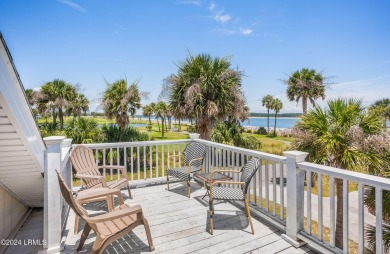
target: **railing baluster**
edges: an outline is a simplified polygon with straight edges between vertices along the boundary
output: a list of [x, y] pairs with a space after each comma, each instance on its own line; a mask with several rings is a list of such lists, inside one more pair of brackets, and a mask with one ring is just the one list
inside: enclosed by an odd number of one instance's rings
[[383, 243], [382, 214], [382, 189], [378, 187], [375, 187], [375, 206], [376, 214], [375, 212], [376, 218], [376, 253], [383, 253]]
[[156, 145], [156, 168], [155, 166], [156, 173], [156, 177], [157, 179], [159, 174], [158, 173], [158, 162], [159, 158], [158, 145]]
[[308, 233], [311, 234], [312, 227], [311, 222], [312, 222], [311, 209], [311, 191], [312, 179], [312, 175], [311, 171], [306, 171], [307, 187], [307, 217]]
[[161, 175], [162, 177], [165, 176], [165, 160], [164, 155], [165, 157], [164, 150], [164, 145], [162, 145], [162, 171]]
[[140, 180], [140, 155], [139, 146], [137, 146], [137, 171], [138, 177], [137, 175], [137, 180]]
[[[106, 149], [103, 149], [103, 165], [106, 165]], [[103, 174], [106, 179], [106, 168], [103, 168]]]
[[268, 160], [265, 160], [266, 165], [265, 170], [266, 170], [265, 173], [265, 194], [266, 198], [265, 203], [266, 207], [265, 208], [268, 213], [269, 211], [269, 164]]
[[364, 192], [363, 185], [362, 183], [358, 183], [358, 253], [364, 253], [364, 197]]
[[273, 216], [276, 216], [277, 197], [276, 192], [276, 165], [275, 161], [272, 161], [272, 167], [273, 183]]
[[98, 156], [98, 149], [95, 149], [95, 161], [97, 165], [99, 163]]
[[280, 162], [280, 219], [283, 220], [284, 220], [284, 177], [283, 168], [283, 164], [284, 163]]
[[167, 145], [167, 154], [168, 168], [170, 168], [170, 158], [169, 160], [170, 152], [170, 145]]
[[144, 161], [143, 166], [143, 171], [144, 179], [145, 181], [147, 176], [146, 161], [146, 146], [143, 146], [143, 163]]
[[182, 145], [178, 144], [178, 148], [179, 162], [178, 163], [180, 168], [182, 166], [181, 161], [181, 146]]
[[[347, 179], [343, 179], [343, 252], [345, 253], [349, 253], [349, 205], [348, 196], [349, 198], [348, 191], [348, 181]], [[378, 252], [381, 253], [383, 252]]]
[[[120, 156], [119, 147], [117, 147], [117, 166], [120, 166]], [[120, 171], [117, 169], [116, 173], [117, 171], [117, 178], [119, 181], [120, 177]]]
[[[227, 170], [231, 170], [230, 165], [231, 152], [229, 151], [227, 151]], [[229, 171], [227, 175], [231, 177], [232, 175], [231, 171], [230, 173]], [[227, 187], [231, 187], [231, 184], [228, 184]]]
[[206, 173], [210, 172], [210, 170], [212, 166], [212, 157], [211, 152], [212, 154], [212, 149], [209, 145], [208, 150], [208, 155], [207, 153], [208, 157], [207, 155], [208, 159], [208, 168], [204, 171], [206, 171]]
[[131, 160], [131, 179], [133, 182], [134, 178], [134, 166], [133, 162], [134, 163], [133, 148], [133, 147], [130, 148]]
[[127, 162], [127, 147], [125, 147], [123, 148], [124, 154], [124, 164], [126, 172], [126, 179], [127, 177], [127, 171], [128, 167]]
[[335, 247], [335, 201], [334, 184], [334, 177], [332, 176], [330, 176], [330, 243], [331, 247]]
[[151, 144], [149, 147], [149, 161], [150, 159], [149, 166], [149, 174], [151, 180], [153, 177], [152, 173], [153, 169], [152, 155], [153, 151], [152, 146]]
[[[110, 149], [110, 166], [114, 165], [113, 164], [113, 151], [111, 147]], [[110, 169], [110, 181], [114, 180], [113, 179], [113, 169]]]
[[257, 201], [257, 173], [256, 173], [253, 178], [253, 188], [254, 194], [253, 192], [254, 197], [253, 201], [256, 205]]
[[263, 161], [264, 160], [260, 159], [259, 177], [259, 202], [260, 208], [264, 208], [262, 207], [263, 191], [262, 192], [263, 185], [263, 164], [262, 166]]
[[[176, 145], [173, 145], [173, 156], [176, 156]], [[176, 168], [176, 157], [173, 157], [173, 167]]]
[[321, 241], [323, 240], [323, 204], [322, 185], [322, 174], [318, 174], [318, 213], [318, 236]]

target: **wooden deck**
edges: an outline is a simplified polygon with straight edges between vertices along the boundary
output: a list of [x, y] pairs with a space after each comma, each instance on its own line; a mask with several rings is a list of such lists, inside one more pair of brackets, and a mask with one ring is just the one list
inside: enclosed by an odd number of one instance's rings
[[[133, 199], [125, 199], [127, 204], [140, 204], [150, 225], [155, 249], [154, 253], [258, 253], [314, 253], [306, 247], [296, 249], [281, 238], [282, 232], [258, 218], [254, 218], [255, 235], [250, 234], [250, 227], [246, 215], [238, 207], [226, 202], [215, 202], [216, 213], [214, 219], [214, 235], [209, 235], [208, 212], [208, 198], [201, 200], [206, 191], [197, 184], [192, 182], [192, 195], [190, 199], [186, 196], [187, 188], [179, 182], [171, 185], [171, 191], [166, 191], [166, 185], [158, 185], [151, 187], [132, 189]], [[106, 249], [104, 253], [149, 253], [144, 227], [138, 227], [131, 233]], [[64, 253], [74, 253], [84, 224], [80, 222], [78, 235], [73, 235], [74, 215], [72, 211], [68, 218], [66, 229], [64, 233], [66, 237]], [[105, 209], [105, 205], [102, 201], [87, 205], [86, 209], [91, 213], [102, 213]], [[95, 237], [92, 232], [80, 253], [88, 253]]]

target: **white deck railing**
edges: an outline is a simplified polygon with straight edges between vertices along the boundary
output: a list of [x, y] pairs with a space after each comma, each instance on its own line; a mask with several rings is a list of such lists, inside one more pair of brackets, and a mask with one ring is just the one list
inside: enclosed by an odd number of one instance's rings
[[[365, 223], [365, 217], [371, 215], [364, 211], [364, 204], [363, 200], [365, 188], [370, 187], [375, 188], [375, 217], [376, 239], [376, 253], [383, 253], [383, 246], [382, 241], [383, 237], [382, 220], [382, 190], [390, 190], [390, 179], [331, 167], [305, 162], [298, 163], [298, 171], [304, 172], [309, 176], [313, 173], [317, 173], [318, 197], [318, 235], [314, 235], [311, 231], [312, 210], [311, 177], [307, 177], [307, 188], [306, 197], [307, 219], [308, 225], [307, 229], [301, 232], [298, 237], [306, 241], [311, 240], [316, 241], [337, 252], [349, 253], [350, 224], [358, 225], [353, 229], [357, 231], [358, 253], [364, 253], [365, 244], [365, 237], [364, 233]], [[335, 179], [343, 180], [343, 250], [335, 249], [335, 225], [336, 217]], [[356, 214], [351, 214], [350, 207], [351, 203], [349, 199], [349, 194], [348, 187], [351, 182], [356, 183], [358, 188], [357, 196], [357, 217], [354, 216], [354, 221], [350, 222], [349, 217]], [[329, 211], [323, 211], [322, 179], [329, 176], [330, 190], [329, 200], [330, 199]], [[325, 242], [323, 234], [324, 222], [323, 223], [324, 215], [329, 216], [330, 240]], [[302, 178], [298, 184], [303, 185]]]
[[[282, 237], [295, 246], [301, 245], [303, 241], [323, 252], [348, 253], [348, 243], [350, 234], [349, 207], [348, 182], [356, 182], [358, 186], [357, 228], [355, 224], [353, 231], [358, 231], [358, 243], [359, 253], [363, 253], [365, 240], [364, 235], [365, 219], [368, 215], [364, 211], [363, 195], [365, 187], [370, 186], [374, 187], [376, 191], [376, 209], [375, 220], [377, 242], [376, 247], [377, 253], [381, 253], [383, 249], [382, 216], [382, 190], [390, 190], [390, 180], [383, 178], [304, 162], [307, 153], [296, 151], [285, 152], [283, 156], [279, 156], [198, 139], [194, 140], [177, 140], [92, 144], [86, 145], [94, 151], [97, 163], [108, 165], [119, 165], [126, 166], [129, 180], [132, 185], [144, 185], [150, 182], [166, 182], [166, 168], [184, 166], [181, 158], [167, 159], [171, 155], [182, 154], [185, 146], [191, 142], [198, 142], [206, 145], [206, 156], [203, 167], [207, 173], [217, 169], [239, 169], [249, 160], [254, 157], [260, 159], [263, 165], [251, 181], [248, 196], [252, 207], [258, 214], [287, 233]], [[343, 251], [335, 247], [335, 215], [336, 205], [334, 187], [336, 178], [343, 180], [344, 188], [343, 196], [344, 200], [343, 212], [344, 216], [343, 235], [344, 246]], [[62, 174], [70, 181], [70, 164], [67, 156], [55, 156], [55, 151], [49, 147], [47, 164], [50, 164], [51, 159], [59, 160], [58, 164], [48, 165], [50, 167], [57, 165], [62, 169]], [[324, 210], [324, 198], [322, 194], [322, 182], [324, 176], [329, 177], [330, 188], [329, 211]], [[315, 172], [318, 176], [318, 195], [312, 194], [311, 178], [307, 177], [306, 183], [307, 189], [305, 194], [305, 174], [309, 175]], [[110, 181], [122, 176], [111, 169], [104, 169], [103, 172]], [[318, 234], [313, 234], [311, 224], [317, 218]], [[58, 181], [47, 182], [46, 188], [57, 190], [54, 186]], [[329, 227], [330, 233], [329, 241], [324, 238], [325, 227]], [[45, 173], [45, 178], [49, 176], [53, 179], [53, 174], [46, 175], [54, 169], [47, 168]], [[62, 200], [60, 193], [56, 191], [52, 195], [57, 195], [58, 200]], [[328, 225], [323, 219], [329, 216]], [[304, 227], [305, 215], [308, 226]], [[53, 207], [62, 207], [62, 203]], [[315, 212], [317, 217], [312, 219]], [[61, 224], [56, 223], [56, 228]]]

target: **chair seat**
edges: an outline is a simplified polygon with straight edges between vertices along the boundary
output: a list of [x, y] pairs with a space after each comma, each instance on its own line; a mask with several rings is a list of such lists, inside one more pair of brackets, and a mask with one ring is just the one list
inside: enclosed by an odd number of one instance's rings
[[[129, 225], [130, 225], [134, 224], [137, 220], [137, 214], [132, 214], [134, 215], [126, 216], [112, 220], [109, 220], [102, 222], [95, 223], [98, 230], [99, 234], [106, 236], [109, 236], [114, 235], [123, 230], [129, 227]], [[128, 205], [124, 204], [119, 207], [115, 209], [116, 210], [110, 213], [110, 214], [114, 215], [116, 211], [117, 211], [130, 208]]]
[[[106, 183], [108, 188], [113, 189], [120, 189], [128, 186], [128, 179], [124, 178], [121, 178], [123, 179], [107, 182]], [[100, 183], [96, 185], [89, 188], [101, 188], [102, 186], [102, 184]]]
[[242, 189], [238, 188], [233, 188], [213, 186], [212, 191], [212, 197], [213, 199], [230, 200], [242, 200], [244, 199], [244, 195]]
[[181, 167], [177, 168], [167, 169], [167, 175], [170, 176], [177, 178], [184, 181], [189, 181], [191, 177], [191, 173], [192, 174], [202, 169], [198, 167], [191, 166], [190, 169], [190, 174], [188, 173], [188, 167]]

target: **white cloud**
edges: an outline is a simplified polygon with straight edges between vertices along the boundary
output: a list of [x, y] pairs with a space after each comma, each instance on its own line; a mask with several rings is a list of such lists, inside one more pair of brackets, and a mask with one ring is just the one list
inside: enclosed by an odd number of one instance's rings
[[214, 17], [214, 18], [217, 22], [224, 23], [228, 22], [231, 18], [232, 17], [228, 14], [223, 14], [223, 11], [219, 11], [221, 12], [215, 14]]
[[248, 36], [252, 34], [253, 32], [253, 30], [248, 28], [240, 28], [240, 33], [243, 35]]
[[87, 10], [85, 9], [79, 5], [69, 0], [56, 0], [59, 2], [70, 7], [75, 10], [82, 12], [84, 12]]

